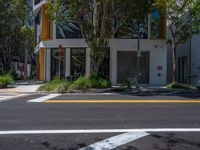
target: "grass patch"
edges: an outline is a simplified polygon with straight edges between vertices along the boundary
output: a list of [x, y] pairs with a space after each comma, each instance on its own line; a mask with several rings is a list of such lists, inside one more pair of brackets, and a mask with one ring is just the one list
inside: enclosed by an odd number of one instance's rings
[[9, 85], [13, 83], [14, 81], [13, 77], [9, 74], [4, 74], [6, 75], [0, 75], [0, 88], [7, 88], [8, 86]]
[[48, 82], [40, 87], [38, 90], [41, 91], [46, 91], [44, 92], [51, 91], [61, 93], [67, 92], [68, 91], [72, 92], [76, 90], [81, 90], [85, 91], [91, 88], [107, 88], [111, 86], [111, 82], [100, 77], [95, 75], [93, 75], [89, 77], [81, 76], [76, 80], [72, 82], [70, 81], [60, 79], [57, 77], [52, 80], [53, 81]]
[[68, 90], [70, 91], [79, 90], [84, 90], [84, 91], [89, 89], [90, 87], [91, 89], [91, 83], [89, 79], [89, 78], [81, 76], [82, 77], [80, 77], [71, 84]]
[[166, 87], [169, 89], [184, 89], [193, 90], [197, 90], [197, 87], [193, 85], [188, 84], [184, 84], [176, 82], [175, 82], [168, 84]]
[[40, 87], [38, 90], [41, 91], [46, 91], [44, 92], [51, 91], [59, 93], [63, 93], [67, 91], [68, 91], [68, 89], [71, 84], [69, 81], [64, 80], [60, 79], [57, 77], [52, 80], [53, 81], [48, 82]]

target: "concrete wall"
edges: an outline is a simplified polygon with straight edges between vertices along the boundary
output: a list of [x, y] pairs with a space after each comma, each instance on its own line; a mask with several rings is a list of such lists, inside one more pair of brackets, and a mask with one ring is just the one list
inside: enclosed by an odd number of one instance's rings
[[[197, 36], [193, 36], [191, 44], [191, 65], [190, 62], [190, 42], [189, 40], [184, 44], [178, 46], [177, 51], [177, 66], [178, 64], [178, 58], [180, 57], [187, 56], [187, 74], [192, 76], [191, 79], [191, 83], [195, 85], [200, 78], [200, 35], [195, 35]], [[168, 59], [168, 61], [171, 61], [171, 59]], [[190, 72], [190, 67], [191, 69], [191, 75]], [[177, 70], [177, 74], [178, 76], [178, 72]]]
[[[141, 40], [141, 51], [150, 51], [150, 85], [162, 85], [166, 84], [167, 74], [166, 69], [167, 71], [167, 48], [164, 40]], [[110, 44], [111, 50], [111, 80], [113, 84], [116, 84], [117, 82], [117, 51], [137, 51], [137, 40], [130, 40], [114, 39], [113, 41], [112, 39]], [[158, 66], [162, 66], [163, 68], [163, 70], [158, 71], [157, 68]], [[161, 76], [158, 76], [158, 74], [161, 74]]]
[[192, 45], [191, 50], [192, 48], [191, 53], [192, 53], [191, 56], [192, 59], [190, 60], [192, 60], [191, 63], [192, 64], [191, 68], [192, 74], [197, 75], [197, 77], [192, 79], [192, 83], [195, 83], [193, 84], [197, 83], [197, 82], [200, 78], [200, 35], [196, 35], [198, 36], [193, 36], [192, 40], [192, 44], [190, 45]]

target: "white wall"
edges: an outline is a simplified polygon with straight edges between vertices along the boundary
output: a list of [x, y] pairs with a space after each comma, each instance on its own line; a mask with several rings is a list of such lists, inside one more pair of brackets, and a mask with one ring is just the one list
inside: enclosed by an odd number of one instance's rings
[[192, 83], [196, 83], [200, 78], [200, 35], [196, 35], [198, 36], [194, 36], [192, 39], [192, 53], [191, 55], [192, 59], [190, 60], [192, 60], [191, 64], [192, 62], [192, 66], [191, 68], [192, 74], [197, 75], [197, 77], [195, 78], [193, 78]]
[[[141, 40], [141, 51], [150, 51], [150, 85], [162, 85], [166, 84], [167, 74], [167, 48], [164, 40]], [[117, 39], [113, 39], [115, 40], [111, 40], [110, 47], [111, 45], [111, 80], [113, 84], [117, 84], [117, 51], [137, 51], [137, 40], [129, 40]], [[162, 66], [163, 68], [163, 70], [159, 71], [157, 69], [158, 66]], [[161, 74], [161, 76], [158, 76], [158, 74]]]

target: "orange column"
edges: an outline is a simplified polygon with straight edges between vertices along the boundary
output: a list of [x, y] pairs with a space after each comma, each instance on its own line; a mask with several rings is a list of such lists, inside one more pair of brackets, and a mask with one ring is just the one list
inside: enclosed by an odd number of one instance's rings
[[[47, 8], [46, 4], [45, 6], [44, 4], [41, 9], [41, 39], [42, 41], [49, 40], [51, 37], [51, 33], [50, 35], [51, 31], [50, 31], [51, 29], [51, 24], [46, 14], [45, 15]], [[37, 62], [37, 79], [44, 81], [45, 79], [45, 48], [40, 48], [38, 57]]]
[[39, 75], [40, 80], [44, 81], [45, 79], [45, 49], [43, 48], [41, 48], [39, 54], [39, 58], [40, 64], [39, 62], [40, 66], [39, 65], [40, 68], [40, 77]]

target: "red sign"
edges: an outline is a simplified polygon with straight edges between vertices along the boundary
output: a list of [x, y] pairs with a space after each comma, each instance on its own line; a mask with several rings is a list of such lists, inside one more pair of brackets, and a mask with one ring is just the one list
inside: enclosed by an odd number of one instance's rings
[[58, 55], [59, 59], [60, 61], [61, 59], [63, 54], [63, 50], [62, 45], [59, 45], [58, 52], [59, 57]]

